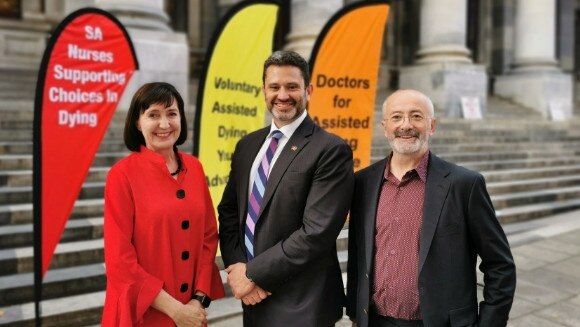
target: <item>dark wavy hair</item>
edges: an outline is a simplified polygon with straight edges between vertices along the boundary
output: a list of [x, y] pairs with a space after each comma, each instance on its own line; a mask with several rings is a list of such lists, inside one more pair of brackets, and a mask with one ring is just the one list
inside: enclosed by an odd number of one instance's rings
[[146, 145], [143, 133], [137, 129], [137, 121], [142, 113], [153, 104], [161, 104], [167, 107], [172, 105], [174, 98], [177, 103], [180, 116], [181, 132], [174, 146], [183, 144], [187, 138], [187, 125], [184, 108], [184, 102], [180, 94], [171, 84], [163, 82], [153, 82], [142, 85], [135, 93], [133, 97], [126, 117], [124, 131], [124, 142], [126, 146], [130, 151], [139, 152], [141, 145]]
[[310, 83], [309, 66], [306, 60], [302, 56], [297, 53], [293, 51], [276, 51], [268, 57], [264, 63], [262, 80], [263, 78], [263, 83], [265, 83], [266, 73], [267, 68], [272, 65], [279, 66], [291, 66], [299, 68], [304, 79], [305, 87], [308, 87]]

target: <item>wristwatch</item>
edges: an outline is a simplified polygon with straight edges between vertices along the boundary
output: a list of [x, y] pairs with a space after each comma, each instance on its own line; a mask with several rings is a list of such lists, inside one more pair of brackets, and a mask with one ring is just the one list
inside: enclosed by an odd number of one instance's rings
[[205, 295], [198, 295], [194, 294], [192, 298], [193, 299], [198, 300], [204, 308], [208, 308], [209, 307], [211, 302], [211, 298], [209, 296]]

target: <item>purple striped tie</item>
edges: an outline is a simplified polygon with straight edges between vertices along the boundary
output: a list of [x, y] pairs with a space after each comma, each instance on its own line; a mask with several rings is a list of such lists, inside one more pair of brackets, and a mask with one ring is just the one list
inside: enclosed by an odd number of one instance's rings
[[248, 203], [248, 212], [245, 227], [245, 244], [248, 261], [254, 259], [254, 251], [253, 247], [254, 243], [254, 236], [255, 226], [258, 220], [261, 204], [270, 170], [270, 164], [278, 146], [279, 139], [283, 136], [282, 132], [278, 130], [271, 131], [272, 138], [266, 152], [259, 165], [257, 173], [255, 177]]

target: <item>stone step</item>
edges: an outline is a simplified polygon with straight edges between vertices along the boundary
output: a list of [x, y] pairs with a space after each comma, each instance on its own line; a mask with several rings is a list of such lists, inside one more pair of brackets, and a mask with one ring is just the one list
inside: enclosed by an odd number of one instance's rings
[[[48, 270], [43, 280], [43, 299], [45, 300], [80, 294], [95, 292], [104, 290], [106, 285], [105, 268], [103, 263], [98, 263], [68, 268]], [[14, 275], [0, 277], [0, 307], [34, 301], [34, 277], [33, 273], [23, 273]]]
[[528, 150], [502, 151], [485, 153], [477, 152], [465, 152], [453, 154], [449, 153], [440, 154], [440, 157], [448, 161], [454, 162], [477, 161], [502, 160], [525, 159], [546, 158], [563, 157], [576, 156], [580, 155], [580, 148], [565, 150]]
[[554, 189], [549, 189], [511, 193], [492, 195], [491, 199], [496, 209], [502, 209], [519, 206], [544, 203], [563, 202], [576, 200], [580, 200], [580, 185], [573, 186]]
[[461, 166], [477, 171], [484, 171], [499, 170], [497, 171], [531, 168], [545, 168], [553, 166], [572, 165], [580, 165], [580, 156], [562, 156], [564, 157], [546, 158], [524, 159], [500, 160], [496, 160], [472, 162], [466, 162], [460, 161], [455, 163]]
[[[445, 129], [437, 129], [434, 135], [430, 138], [433, 143], [439, 140], [455, 139], [455, 142], [467, 142], [478, 141], [483, 142], [491, 140], [497, 141], [499, 140], [508, 142], [510, 140], [520, 142], [524, 141], [545, 140], [550, 140], [554, 141], [560, 139], [576, 139], [579, 133], [571, 127], [562, 128], [551, 130], [546, 129], [538, 130], [530, 128], [518, 130], [497, 128], [491, 129], [478, 129], [474, 130], [451, 128]], [[373, 129], [373, 139], [387, 142], [384, 134], [384, 130], [380, 128]]]
[[[462, 144], [477, 143], [492, 142], [500, 144], [502, 143], [513, 144], [519, 143], [554, 142], [576, 142], [580, 141], [580, 136], [567, 134], [562, 136], [554, 135], [550, 134], [539, 137], [535, 135], [531, 135], [515, 134], [502, 136], [486, 135], [481, 136], [477, 135], [469, 136], [462, 136], [446, 135], [442, 136], [437, 134], [430, 139], [430, 144], [436, 145], [437, 144], [453, 144], [457, 143]], [[382, 142], [381, 138], [374, 138], [378, 140]], [[383, 135], [384, 142], [387, 142]]]
[[496, 210], [496, 215], [501, 224], [505, 224], [531, 220], [543, 217], [573, 210], [580, 209], [580, 199], [574, 199], [570, 200], [565, 200], [531, 204], [527, 205], [517, 206]]
[[485, 178], [488, 183], [493, 182], [520, 180], [524, 180], [532, 178], [553, 177], [575, 175], [580, 175], [580, 165], [564, 165], [562, 166], [554, 166], [534, 168], [524, 168], [501, 170], [480, 171], [480, 172]]
[[[0, 141], [33, 141], [33, 134], [32, 127], [28, 128], [18, 129], [0, 129]], [[123, 140], [123, 129], [108, 129], [105, 133], [104, 138], [110, 138], [114, 139]]]
[[8, 89], [0, 88], [0, 99], [13, 99], [34, 98], [35, 96], [35, 90], [36, 89], [27, 87], [25, 88], [14, 88]]
[[[42, 301], [41, 303], [42, 321], [42, 326], [49, 327], [63, 326], [63, 322], [68, 326], [84, 326], [98, 324], [100, 323], [105, 299], [105, 291], [97, 292]], [[0, 326], [21, 327], [27, 327], [34, 326], [34, 303], [24, 303], [2, 308], [4, 315], [0, 316]]]
[[[528, 179], [517, 178], [505, 181], [497, 182], [488, 182], [487, 186], [490, 194], [495, 194], [519, 192], [546, 189], [551, 189], [569, 186], [580, 185], [580, 174], [571, 176], [557, 176], [546, 178], [532, 178], [528, 175]], [[17, 204], [31, 203], [33, 195], [31, 186], [6, 186], [0, 188], [0, 205]], [[103, 197], [105, 182], [86, 182], [83, 184], [78, 197], [79, 200], [97, 199]], [[573, 167], [576, 174], [580, 171], [580, 167]], [[506, 174], [501, 175], [506, 176]]]
[[[29, 186], [33, 184], [33, 180], [32, 179], [33, 175], [32, 170], [0, 170], [0, 187], [11, 186], [15, 187], [18, 186]], [[104, 166], [102, 167], [90, 167], [87, 175], [86, 182], [101, 182], [106, 180], [106, 177], [110, 168], [109, 166]]]
[[[556, 165], [562, 165], [576, 163], [580, 158], [580, 149], [545, 151], [540, 150], [524, 151], [508, 151], [489, 153], [467, 152], [455, 154], [449, 153], [434, 153], [444, 159], [462, 166], [478, 171], [497, 169], [511, 169], [519, 167], [526, 168], [539, 167], [553, 164]], [[371, 162], [375, 162], [381, 160], [387, 156], [390, 152], [385, 153], [371, 156]]]
[[[42, 322], [42, 326], [100, 326], [102, 312], [105, 296], [105, 291], [94, 292], [51, 299], [41, 301]], [[217, 327], [234, 326], [241, 326], [241, 302], [232, 297], [226, 297], [226, 298], [215, 300], [208, 309], [208, 325]], [[0, 318], [0, 326], [23, 327], [27, 327], [34, 326], [34, 303], [25, 303], [8, 306], [2, 309], [4, 313]]]
[[[33, 215], [32, 211], [33, 207], [31, 203], [25, 203], [27, 204], [7, 205], [0, 205], [0, 226], [11, 224], [23, 224], [32, 223]], [[82, 200], [76, 200], [70, 218], [71, 219], [96, 217], [101, 217], [104, 213], [103, 209], [104, 201], [101, 197], [100, 199]]]
[[[41, 301], [42, 315], [42, 326], [84, 326], [95, 327], [100, 326], [100, 321], [105, 295], [105, 291], [99, 291], [81, 295], [77, 295]], [[226, 297], [212, 302], [211, 306], [207, 309], [208, 315], [208, 325], [214, 327], [237, 327], [242, 326], [242, 315], [241, 302], [232, 297]], [[28, 326], [33, 326], [34, 314], [34, 307], [33, 303], [24, 303], [3, 308], [5, 314], [0, 317], [0, 326], [11, 326], [15, 327]], [[337, 327], [350, 326], [351, 323], [346, 316], [337, 323]], [[84, 315], [83, 317], [77, 317], [72, 310], [76, 310]], [[343, 280], [346, 278], [343, 272]]]
[[[29, 154], [29, 155], [33, 153], [33, 141], [0, 141], [0, 154]], [[122, 138], [118, 139], [104, 138], [101, 143], [97, 151], [100, 152], [121, 152], [127, 150]], [[188, 139], [183, 144], [179, 146], [179, 149], [187, 153], [191, 153], [191, 151], [193, 144], [192, 137], [192, 133], [189, 133]]]
[[34, 100], [30, 99], [8, 99], [0, 101], [0, 121], [12, 120], [25, 121], [33, 121], [34, 115]]
[[[33, 186], [5, 186], [0, 188], [0, 205], [2, 205], [32, 203], [33, 199]], [[84, 182], [77, 198], [81, 200], [103, 198], [105, 182]]]
[[33, 150], [33, 145], [32, 141], [11, 141], [13, 142], [6, 141], [2, 141], [0, 144], [0, 154], [31, 154]]
[[549, 142], [539, 142], [517, 143], [500, 143], [490, 142], [476, 143], [478, 142], [468, 143], [446, 144], [445, 143], [437, 144], [432, 144], [429, 148], [436, 153], [451, 153], [474, 152], [489, 152], [510, 151], [533, 150], [554, 150], [558, 149], [567, 150], [580, 148], [580, 142], [573, 142], [551, 141]]
[[[435, 153], [442, 154], [456, 154], [477, 152], [490, 153], [513, 151], [526, 151], [533, 150], [540, 151], [573, 150], [580, 148], [580, 142], [563, 142], [559, 141], [557, 142], [540, 142], [512, 143], [499, 143], [487, 142], [481, 143], [477, 142], [465, 143], [442, 143], [430, 144], [429, 149]], [[375, 145], [372, 147], [371, 156], [379, 156], [382, 154], [390, 153], [391, 149], [390, 145], [385, 143], [386, 144]]]
[[[32, 169], [33, 162], [33, 158], [32, 154], [0, 154], [0, 170]], [[111, 166], [120, 159], [128, 155], [130, 151], [126, 150], [127, 151], [109, 152], [97, 152], [93, 161], [92, 166]]]
[[[56, 269], [98, 263], [104, 261], [103, 252], [103, 238], [84, 240], [58, 244], [51, 264], [50, 269]], [[0, 276], [4, 276], [32, 272], [33, 270], [33, 247], [31, 246], [24, 247], [0, 250]], [[343, 229], [337, 239], [337, 250], [341, 251], [345, 251], [347, 247], [348, 229]], [[220, 269], [224, 269], [221, 259], [216, 261]]]
[[[95, 217], [93, 218], [85, 218], [71, 219], [67, 221], [65, 228], [61, 237], [60, 242], [64, 243], [85, 240], [98, 239], [103, 237], [103, 217]], [[11, 224], [13, 225], [0, 226], [0, 250], [3, 249], [17, 248], [29, 246], [33, 244], [33, 224]]]
[[[99, 264], [79, 268], [63, 269], [48, 272], [43, 282], [43, 294], [42, 309], [43, 317], [48, 317], [47, 313], [66, 315], [68, 305], [72, 302], [86, 303], [87, 306], [75, 305], [74, 309], [84, 308], [83, 311], [92, 310], [99, 312], [99, 315], [95, 315], [84, 323], [100, 324], [100, 314], [104, 301], [105, 294], [104, 290], [105, 284], [104, 266]], [[32, 273], [21, 276], [11, 282], [16, 283], [11, 293], [21, 293], [9, 302], [10, 306], [4, 308], [5, 315], [0, 317], [0, 327], [12, 323], [28, 321], [34, 318], [32, 303], [23, 302], [25, 293], [31, 293], [26, 297], [32, 297], [32, 286], [24, 287], [17, 284], [25, 278], [31, 281], [25, 284], [32, 284]], [[241, 315], [241, 302], [232, 296], [213, 301], [208, 310], [208, 321], [211, 326], [237, 316]], [[94, 290], [76, 294], [62, 287], [62, 281], [81, 274], [86, 276], [87, 280], [84, 284], [95, 283], [99, 287], [88, 286]], [[45, 296], [61, 294], [60, 296], [50, 298]], [[94, 298], [94, 301], [86, 301], [86, 297]], [[60, 327], [66, 318], [62, 317]], [[43, 326], [47, 325], [43, 318]]]
[[[43, 322], [43, 326], [60, 326], [64, 323], [68, 326], [82, 326], [100, 323], [101, 314], [105, 295], [104, 290], [87, 292], [80, 294], [66, 294], [66, 290], [58, 289], [63, 280], [83, 275], [88, 276], [85, 284], [98, 283], [97, 276], [104, 276], [104, 268], [102, 263], [78, 268], [62, 269], [48, 272], [43, 283], [44, 296], [49, 290], [56, 289], [53, 294], [60, 293], [67, 296], [52, 298], [45, 298], [41, 303]], [[214, 300], [208, 310], [208, 326], [229, 326], [233, 323], [238, 323], [242, 312], [241, 302], [232, 297], [229, 293], [229, 287], [226, 286], [227, 294], [225, 298]], [[34, 318], [34, 307], [32, 302], [12, 302], [11, 305], [3, 308], [4, 315], [0, 316], [0, 326], [30, 326]], [[5, 278], [1, 278], [14, 284], [14, 290], [18, 289], [22, 293], [29, 293], [32, 297], [32, 274], [22, 274], [22, 276]], [[338, 254], [343, 272], [343, 280], [346, 281], [346, 261], [347, 255], [346, 251], [340, 251]], [[75, 316], [73, 312], [87, 314], [87, 317], [81, 318]], [[226, 274], [222, 269], [222, 281], [225, 286]], [[17, 296], [13, 301], [21, 301], [25, 299]], [[100, 287], [104, 288], [104, 283]], [[89, 284], [89, 288], [94, 287]]]
[[[94, 240], [70, 242], [71, 243], [61, 243], [57, 245], [56, 250], [51, 263], [50, 269], [54, 269], [71, 267], [81, 265], [100, 263], [104, 262], [103, 251], [103, 239], [94, 239]], [[33, 272], [33, 247], [28, 247], [0, 250], [0, 276], [4, 276], [22, 273]]]
[[[88, 292], [81, 294], [67, 294], [61, 290], [59, 290], [64, 296], [53, 298], [45, 298], [41, 303], [43, 322], [43, 326], [60, 326], [64, 323], [68, 326], [82, 326], [100, 323], [101, 314], [105, 296], [104, 290]], [[207, 310], [208, 314], [208, 326], [242, 326], [237, 324], [241, 321], [242, 308], [240, 300], [235, 299], [230, 294], [224, 298], [213, 301], [211, 305]], [[10, 306], [4, 307], [4, 315], [0, 317], [0, 326], [30, 326], [34, 317], [34, 307], [32, 302], [17, 303], [13, 302]], [[58, 276], [54, 273], [51, 277], [49, 270], [43, 284], [44, 295], [50, 288], [56, 288], [60, 280], [66, 279], [70, 275], [86, 273], [88, 280], [97, 275], [100, 271], [105, 272], [102, 264], [84, 267], [79, 269], [60, 270]], [[69, 310], [88, 312], [88, 317], [81, 319], [73, 315]], [[225, 287], [225, 273], [221, 270], [222, 278]], [[31, 287], [21, 290], [21, 292], [31, 292]], [[346, 280], [346, 273], [343, 271], [343, 280]], [[31, 280], [32, 274], [25, 276]], [[53, 325], [54, 322], [60, 322], [60, 325]], [[347, 257], [345, 253], [340, 257]], [[230, 289], [226, 286], [226, 290]]]
[[[105, 291], [96, 292], [47, 300], [41, 302], [42, 326], [48, 327], [65, 326], [83, 326], [99, 324], [101, 319], [105, 295]], [[25, 303], [2, 308], [4, 313], [0, 318], [0, 326], [21, 327], [29, 327], [34, 326], [35, 313], [34, 310], [34, 303]]]
[[580, 174], [576, 175], [570, 176], [561, 176], [546, 178], [542, 178], [522, 180], [514, 180], [498, 182], [487, 183], [487, 189], [491, 196], [496, 195], [510, 193], [543, 190], [550, 190], [580, 185]]
[[[437, 117], [436, 128], [436, 132], [442, 132], [454, 130], [472, 131], [485, 130], [523, 131], [536, 130], [540, 131], [551, 130], [566, 130], [567, 128], [580, 125], [580, 118], [573, 117], [566, 121], [536, 120], [516, 119], [509, 117], [489, 117], [479, 120], [471, 120], [459, 118], [445, 117]], [[376, 130], [382, 129], [382, 115], [379, 111], [374, 111], [373, 126]]]
[[[88, 293], [105, 289], [106, 283], [104, 264], [101, 261], [96, 263], [82, 264], [69, 267], [55, 268], [48, 270], [43, 282], [43, 299], [50, 299], [79, 294]], [[9, 275], [0, 276], [0, 307], [8, 305], [26, 303], [34, 300], [34, 285], [32, 272], [23, 272]], [[347, 240], [348, 230], [344, 229], [337, 240], [338, 257], [342, 271], [346, 271], [347, 255]], [[217, 256], [216, 263], [220, 270], [224, 287], [226, 282], [226, 275], [221, 257]], [[232, 296], [228, 287], [226, 287], [226, 296]]]

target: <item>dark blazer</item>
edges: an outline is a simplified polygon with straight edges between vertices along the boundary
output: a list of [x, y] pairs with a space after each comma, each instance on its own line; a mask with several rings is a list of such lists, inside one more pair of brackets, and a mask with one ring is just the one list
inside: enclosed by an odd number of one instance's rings
[[[425, 326], [469, 326], [473, 325], [495, 327], [506, 325], [514, 294], [516, 279], [515, 267], [507, 239], [497, 219], [483, 178], [480, 174], [450, 163], [430, 153], [424, 203], [422, 227], [420, 239], [418, 288], [421, 312]], [[383, 159], [357, 173], [349, 226], [348, 279], [347, 288], [347, 314], [362, 327], [368, 326], [368, 316], [373, 280], [374, 243], [376, 210], [387, 160]], [[483, 262], [478, 267], [484, 274], [484, 299], [479, 304], [479, 313], [477, 299], [476, 261], [479, 254]]]
[[[247, 264], [247, 272], [256, 284], [268, 291], [273, 292], [271, 296], [255, 306], [244, 306], [244, 320], [253, 326], [330, 326], [342, 317], [345, 300], [344, 289], [336, 249], [336, 240], [345, 222], [351, 199], [354, 183], [352, 151], [342, 139], [321, 129], [307, 116], [294, 133], [280, 154], [270, 173], [255, 232], [254, 246], [255, 258]], [[219, 219], [219, 234], [222, 258], [226, 267], [237, 262], [246, 262], [244, 242], [244, 227], [247, 211], [249, 175], [252, 164], [271, 128], [267, 127], [247, 135], [239, 141], [232, 157], [231, 172], [221, 201], [218, 207]]]

